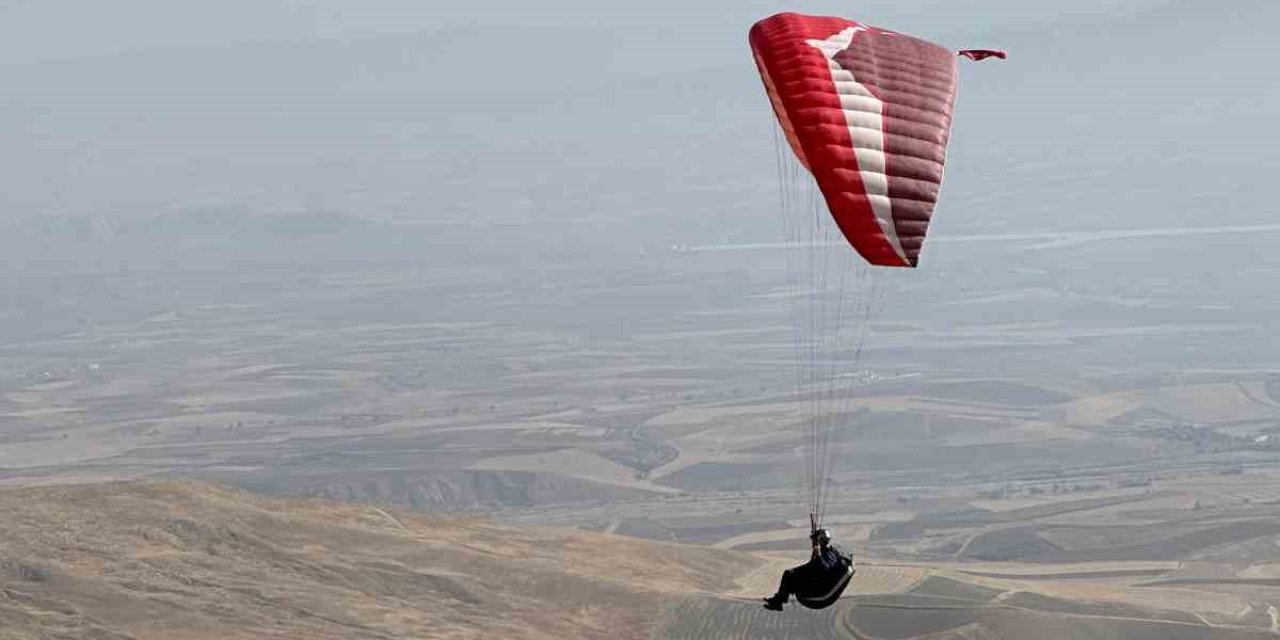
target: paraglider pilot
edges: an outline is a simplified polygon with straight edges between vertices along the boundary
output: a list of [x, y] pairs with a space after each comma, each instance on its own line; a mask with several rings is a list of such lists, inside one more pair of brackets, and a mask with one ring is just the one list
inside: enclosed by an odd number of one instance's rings
[[831, 538], [828, 530], [818, 528], [811, 532], [812, 555], [807, 563], [784, 571], [777, 593], [764, 599], [764, 608], [780, 612], [793, 594], [801, 604], [810, 608], [823, 608], [835, 602], [844, 590], [854, 572], [851, 558], [843, 554], [830, 542]]

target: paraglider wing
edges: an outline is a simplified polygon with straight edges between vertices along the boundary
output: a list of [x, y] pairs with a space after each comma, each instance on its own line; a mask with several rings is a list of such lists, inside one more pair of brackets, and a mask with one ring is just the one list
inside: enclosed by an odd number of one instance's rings
[[812, 173], [835, 221], [848, 242], [872, 265], [916, 267], [940, 187], [956, 89], [956, 52], [914, 37], [835, 17], [816, 17], [784, 12], [754, 24], [749, 39], [762, 80], [788, 143], [802, 164]]

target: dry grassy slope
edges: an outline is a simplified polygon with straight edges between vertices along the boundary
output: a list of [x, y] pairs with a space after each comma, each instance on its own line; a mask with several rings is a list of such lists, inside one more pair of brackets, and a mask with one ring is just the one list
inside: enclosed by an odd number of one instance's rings
[[698, 590], [721, 589], [759, 561], [733, 552], [632, 540], [613, 536], [449, 519], [318, 500], [280, 500], [193, 482], [150, 482], [0, 490], [0, 639], [66, 639], [309, 638], [647, 638], [666, 597]]

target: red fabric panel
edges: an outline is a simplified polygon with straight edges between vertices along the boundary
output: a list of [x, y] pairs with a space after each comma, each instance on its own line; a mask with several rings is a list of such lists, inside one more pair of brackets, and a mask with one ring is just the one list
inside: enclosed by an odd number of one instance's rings
[[839, 228], [853, 247], [871, 264], [886, 266], [915, 266], [938, 195], [955, 91], [954, 53], [922, 40], [870, 27], [856, 33], [848, 48], [836, 54], [835, 61], [884, 102], [885, 165], [895, 229], [907, 260], [899, 256], [877, 222], [866, 192], [846, 120], [826, 57], [806, 40], [824, 40], [848, 28], [863, 25], [847, 19], [785, 13], [762, 20], [752, 27], [749, 39], [775, 109], [791, 144], [813, 175]]

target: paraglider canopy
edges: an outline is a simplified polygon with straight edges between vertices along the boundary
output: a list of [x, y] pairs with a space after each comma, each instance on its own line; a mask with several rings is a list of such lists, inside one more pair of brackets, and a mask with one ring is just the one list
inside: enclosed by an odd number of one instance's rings
[[[802, 165], [811, 172], [843, 237], [871, 264], [881, 266], [916, 267], [940, 188], [956, 90], [956, 52], [921, 39], [843, 18], [781, 13], [757, 22], [750, 31], [749, 39], [763, 83], [789, 145]], [[970, 50], [958, 53], [975, 60], [1005, 55], [994, 50]]]

